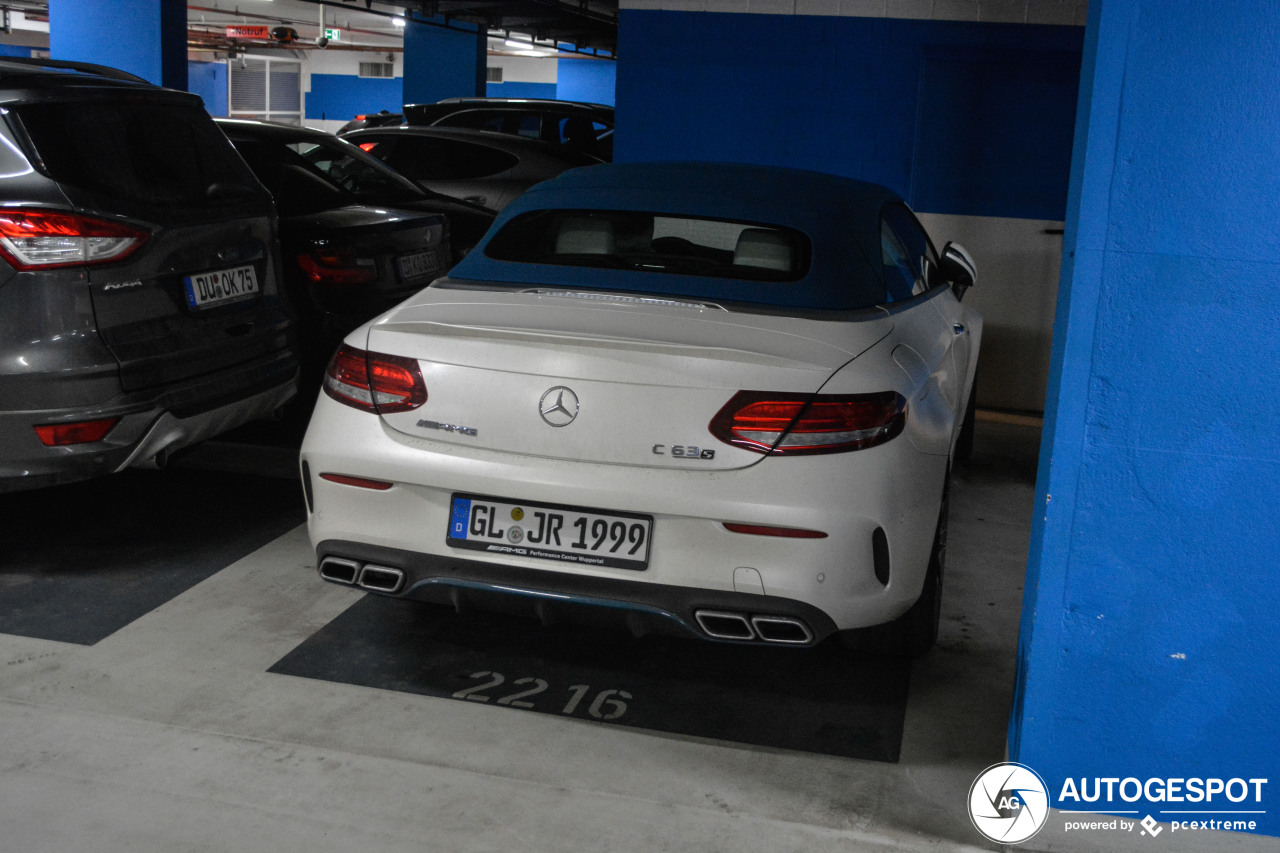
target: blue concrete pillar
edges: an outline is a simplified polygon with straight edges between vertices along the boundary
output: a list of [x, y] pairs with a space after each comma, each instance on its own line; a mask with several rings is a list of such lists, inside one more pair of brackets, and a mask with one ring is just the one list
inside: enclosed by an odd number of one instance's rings
[[50, 0], [49, 9], [50, 34], [50, 52], [53, 59], [96, 63], [125, 70], [159, 85], [182, 90], [187, 90], [187, 49], [186, 40], [187, 10], [185, 0], [114, 0], [108, 3], [101, 0]]
[[[1238, 820], [1246, 829], [1280, 836], [1280, 511], [1280, 190], [1280, 55], [1276, 50], [1280, 6], [1269, 0], [1208, 4], [1194, 0], [1090, 0], [1048, 405], [1025, 597], [1009, 754], [1042, 774], [1056, 807], [1173, 820]], [[1098, 795], [1098, 779], [1136, 779], [1143, 791], [1111, 783]]]
[[404, 34], [404, 104], [432, 103], [445, 98], [483, 96], [485, 92], [487, 55], [487, 31], [482, 27], [458, 23], [452, 25], [461, 29], [438, 26], [442, 19], [426, 20], [414, 13], [408, 18]]
[[561, 58], [557, 60], [557, 74], [556, 97], [561, 100], [565, 100], [614, 105], [615, 97], [617, 63], [611, 60]]

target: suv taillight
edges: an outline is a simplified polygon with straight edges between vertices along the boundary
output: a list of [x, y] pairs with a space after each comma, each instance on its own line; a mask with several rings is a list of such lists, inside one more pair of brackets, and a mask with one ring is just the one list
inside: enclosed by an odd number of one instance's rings
[[372, 284], [376, 281], [377, 275], [374, 259], [358, 258], [353, 247], [325, 244], [313, 247], [309, 253], [298, 255], [297, 261], [307, 280], [314, 284], [321, 284], [346, 286]]
[[366, 351], [343, 344], [333, 356], [326, 370], [323, 387], [326, 394], [339, 402], [370, 413], [388, 414], [418, 408], [427, 401], [427, 390], [417, 361], [409, 358]]
[[721, 441], [763, 454], [790, 455], [840, 452], [863, 449], [887, 442], [902, 432], [906, 418], [906, 399], [894, 391], [847, 395], [814, 395], [802, 393], [740, 391], [718, 412], [709, 425], [710, 432]]
[[121, 223], [65, 212], [34, 210], [0, 210], [0, 252], [8, 262], [18, 269], [43, 269], [114, 262], [123, 259], [140, 247], [151, 235], [146, 230]]

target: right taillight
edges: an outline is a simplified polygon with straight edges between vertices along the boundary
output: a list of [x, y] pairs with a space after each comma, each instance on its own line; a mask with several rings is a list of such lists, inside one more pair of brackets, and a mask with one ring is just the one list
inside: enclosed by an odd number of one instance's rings
[[359, 258], [352, 246], [321, 243], [312, 247], [308, 253], [297, 255], [297, 262], [307, 280], [313, 284], [344, 286], [369, 285], [377, 281], [376, 262], [371, 258]]
[[127, 257], [146, 241], [151, 234], [146, 230], [122, 223], [66, 212], [43, 210], [0, 210], [0, 254], [17, 269], [44, 269], [115, 262]]
[[709, 425], [710, 432], [720, 441], [764, 454], [791, 455], [841, 452], [865, 449], [889, 441], [903, 431], [906, 418], [906, 399], [894, 391], [844, 395], [819, 395], [785, 392], [740, 391], [718, 412]]
[[343, 344], [335, 353], [326, 370], [323, 387], [327, 395], [339, 402], [367, 412], [382, 414], [413, 410], [424, 404], [429, 396], [417, 361], [410, 358], [366, 351]]

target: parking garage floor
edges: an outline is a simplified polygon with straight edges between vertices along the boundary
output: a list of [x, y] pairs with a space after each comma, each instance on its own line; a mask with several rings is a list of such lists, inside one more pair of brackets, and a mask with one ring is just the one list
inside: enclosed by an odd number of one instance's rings
[[[227, 442], [206, 445], [162, 472], [140, 472], [0, 500], [0, 851], [44, 851], [553, 851], [957, 851], [1003, 849], [984, 841], [967, 818], [967, 790], [980, 770], [1003, 759], [1038, 446], [1036, 427], [982, 420], [973, 460], [954, 473], [944, 625], [938, 648], [912, 665], [844, 656], [833, 650], [739, 649], [689, 641], [632, 638], [608, 628], [552, 627], [386, 600], [319, 581], [307, 543], [291, 448]], [[1057, 814], [1022, 850], [1276, 851], [1278, 839], [1226, 834], [1161, 837], [1068, 834]]]

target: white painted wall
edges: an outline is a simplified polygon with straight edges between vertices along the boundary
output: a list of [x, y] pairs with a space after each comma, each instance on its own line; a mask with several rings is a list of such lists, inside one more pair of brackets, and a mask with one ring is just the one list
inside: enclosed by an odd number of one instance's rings
[[940, 252], [947, 241], [960, 242], [972, 255], [978, 270], [978, 282], [963, 298], [984, 316], [984, 332], [978, 369], [978, 405], [985, 408], [1032, 412], [1043, 412], [1048, 383], [1053, 320], [1055, 313], [1063, 235], [1044, 232], [1062, 230], [1063, 222], [933, 214], [918, 214]]
[[487, 67], [503, 67], [503, 82], [549, 83], [554, 85], [557, 81], [558, 62], [556, 57], [540, 58], [490, 54], [487, 59]]
[[403, 77], [403, 55], [399, 53], [342, 50], [338, 48], [330, 48], [309, 50], [303, 53], [311, 73], [358, 75], [360, 62], [387, 62], [390, 55], [395, 67], [395, 77]]

